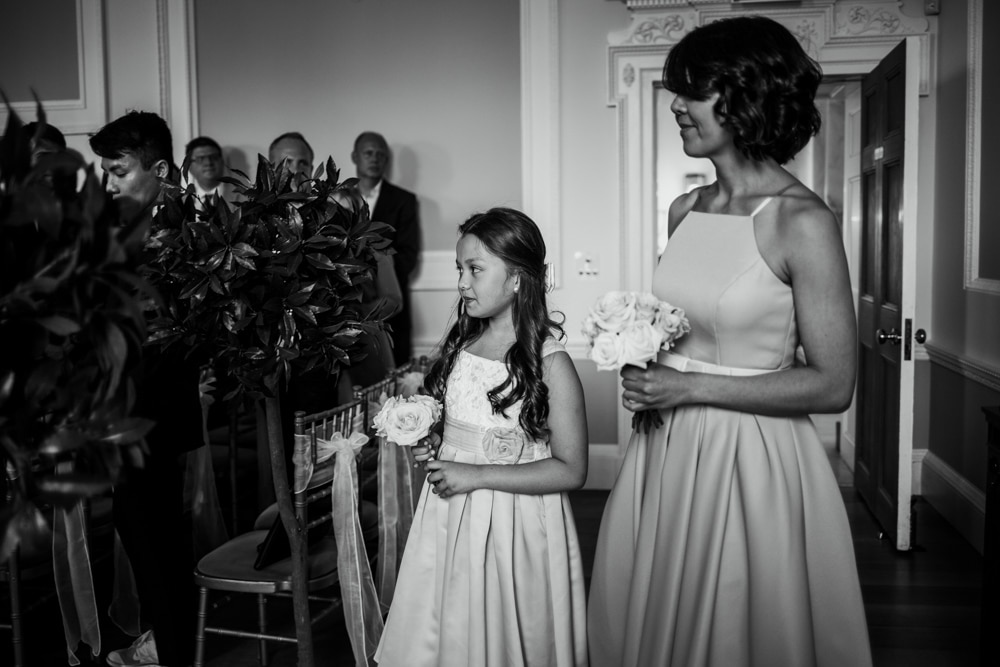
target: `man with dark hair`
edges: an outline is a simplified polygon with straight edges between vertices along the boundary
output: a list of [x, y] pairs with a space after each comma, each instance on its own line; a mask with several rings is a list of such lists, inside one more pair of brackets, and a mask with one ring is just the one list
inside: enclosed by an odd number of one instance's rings
[[195, 192], [199, 198], [199, 202], [204, 202], [209, 195], [218, 196], [224, 196], [224, 191], [223, 183], [218, 179], [225, 174], [225, 166], [221, 146], [212, 138], [205, 136], [200, 136], [190, 141], [185, 148], [185, 156], [184, 163], [190, 177], [195, 186]]
[[312, 148], [300, 132], [286, 132], [274, 139], [269, 147], [269, 161], [273, 164], [283, 163], [294, 174], [303, 173], [307, 177], [311, 177], [313, 172], [314, 153]]
[[91, 148], [101, 159], [101, 166], [106, 176], [106, 186], [119, 206], [123, 222], [130, 225], [152, 214], [152, 207], [160, 196], [161, 182], [170, 176], [172, 167], [172, 135], [164, 120], [154, 113], [148, 112], [132, 111], [106, 125], [90, 139]]
[[397, 366], [407, 363], [412, 356], [412, 325], [410, 311], [410, 279], [417, 265], [420, 251], [420, 228], [417, 199], [414, 194], [389, 182], [385, 178], [391, 155], [385, 138], [377, 132], [364, 131], [355, 140], [351, 158], [356, 167], [359, 192], [368, 204], [371, 220], [386, 223], [394, 228], [392, 246], [396, 251], [393, 257], [395, 272], [402, 295], [402, 309], [388, 321], [392, 329], [393, 357]]
[[[110, 666], [152, 665], [178, 666], [190, 664], [193, 653], [194, 609], [193, 559], [190, 543], [191, 530], [184, 523], [183, 490], [184, 454], [202, 443], [201, 407], [198, 389], [199, 365], [180, 350], [168, 354], [146, 347], [141, 361], [131, 374], [137, 391], [133, 415], [152, 419], [156, 424], [146, 437], [147, 450], [142, 467], [126, 466], [114, 487], [113, 504], [114, 521], [133, 570], [140, 601], [140, 621], [146, 630], [130, 647], [110, 652], [106, 659]], [[123, 227], [131, 233], [147, 233], [155, 205], [161, 197], [161, 181], [169, 177], [172, 165], [172, 136], [164, 120], [154, 113], [130, 112], [105, 126], [89, 140], [92, 148], [99, 157], [107, 179], [106, 186], [119, 206]]]

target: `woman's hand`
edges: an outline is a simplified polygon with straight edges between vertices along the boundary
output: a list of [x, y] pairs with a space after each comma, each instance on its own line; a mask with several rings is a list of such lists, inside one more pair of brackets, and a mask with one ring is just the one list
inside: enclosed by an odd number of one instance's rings
[[645, 369], [629, 365], [623, 367], [620, 372], [624, 389], [622, 401], [625, 408], [633, 412], [655, 409], [659, 410], [671, 408], [689, 402], [687, 398], [690, 378], [685, 374], [658, 363], [650, 362]]
[[451, 461], [429, 460], [424, 467], [430, 472], [427, 478], [428, 483], [433, 485], [432, 492], [444, 499], [459, 493], [467, 493], [480, 488], [479, 481], [479, 473], [482, 466], [459, 463]]
[[441, 438], [439, 434], [433, 432], [419, 441], [411, 448], [415, 461], [414, 467], [417, 467], [427, 462], [435, 459], [441, 443]]

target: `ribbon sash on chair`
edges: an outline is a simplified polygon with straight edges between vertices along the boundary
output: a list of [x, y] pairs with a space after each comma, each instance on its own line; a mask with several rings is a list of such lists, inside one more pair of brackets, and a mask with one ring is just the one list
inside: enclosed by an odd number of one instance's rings
[[[67, 510], [56, 508], [53, 514], [53, 572], [63, 625], [69, 665], [81, 664], [75, 653], [80, 641], [89, 645], [93, 656], [98, 657], [101, 651], [101, 639], [85, 522], [83, 500]], [[61, 535], [65, 540], [56, 539]]]
[[379, 581], [379, 597], [383, 615], [387, 613], [392, 601], [402, 555], [411, 526], [422, 482], [417, 476], [412, 451], [409, 447], [400, 447], [382, 437], [378, 437], [378, 444], [380, 452], [378, 461], [379, 553], [377, 577]]
[[[331, 456], [336, 456], [332, 486], [333, 528], [337, 547], [337, 563], [346, 624], [357, 667], [367, 667], [377, 648], [384, 627], [363, 537], [358, 511], [358, 482], [355, 455], [369, 441], [366, 435], [354, 432], [349, 439], [335, 432], [330, 439], [317, 439], [316, 461], [322, 461]], [[305, 465], [295, 467], [309, 474], [296, 475], [294, 482], [296, 492], [304, 491], [313, 472], [313, 458], [310, 453], [310, 436], [296, 434], [294, 455]]]

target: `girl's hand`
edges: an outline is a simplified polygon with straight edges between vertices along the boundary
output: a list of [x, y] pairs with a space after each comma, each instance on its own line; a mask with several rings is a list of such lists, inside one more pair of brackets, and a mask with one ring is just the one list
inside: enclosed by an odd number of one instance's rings
[[634, 412], [653, 409], [667, 409], [689, 402], [688, 394], [690, 375], [651, 361], [645, 369], [629, 365], [622, 368], [620, 373], [624, 390], [622, 401], [625, 408]]
[[431, 460], [426, 463], [425, 467], [430, 473], [427, 478], [428, 483], [433, 485], [432, 492], [444, 499], [459, 493], [467, 493], [479, 488], [478, 480], [479, 466], [448, 461]]
[[419, 441], [412, 447], [412, 451], [415, 461], [414, 468], [436, 458], [441, 442], [441, 436], [434, 432]]

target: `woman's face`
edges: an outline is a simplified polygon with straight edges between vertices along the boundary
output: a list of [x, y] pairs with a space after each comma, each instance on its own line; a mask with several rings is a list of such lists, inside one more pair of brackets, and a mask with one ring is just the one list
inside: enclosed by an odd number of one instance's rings
[[732, 135], [722, 123], [722, 118], [713, 110], [720, 96], [717, 92], [704, 100], [698, 100], [679, 95], [675, 97], [670, 107], [680, 128], [684, 152], [691, 157], [709, 157], [726, 147], [732, 145]]
[[510, 275], [507, 265], [502, 259], [491, 253], [477, 237], [471, 234], [465, 234], [458, 241], [456, 251], [456, 265], [459, 276], [458, 284], [460, 295], [469, 316], [477, 318], [492, 318], [509, 314], [518, 280], [516, 276]]

